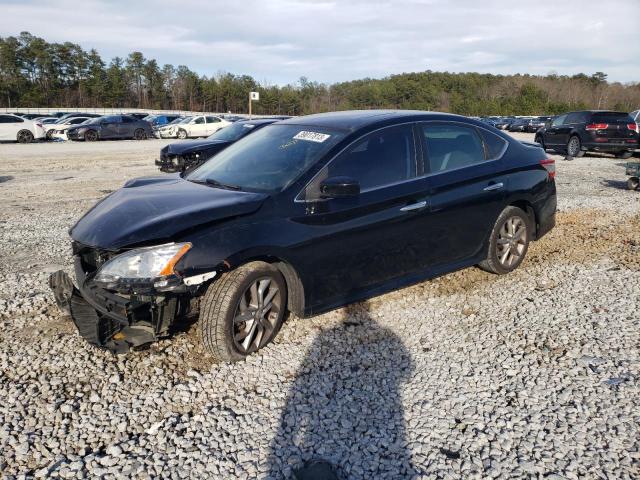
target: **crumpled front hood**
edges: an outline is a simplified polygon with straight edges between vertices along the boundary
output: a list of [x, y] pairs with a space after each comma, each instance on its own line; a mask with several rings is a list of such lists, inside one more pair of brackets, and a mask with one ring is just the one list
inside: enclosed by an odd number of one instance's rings
[[167, 153], [171, 155], [181, 155], [195, 151], [205, 150], [218, 147], [221, 149], [229, 145], [231, 143], [229, 142], [218, 140], [208, 140], [192, 140], [173, 143], [167, 146]]
[[144, 177], [130, 181], [123, 187], [100, 201], [79, 220], [70, 231], [72, 239], [83, 244], [104, 249], [113, 250], [128, 246], [154, 241], [163, 242], [184, 230], [230, 217], [252, 213], [257, 210], [268, 196], [267, 194], [227, 190], [186, 181], [176, 174], [162, 177]]

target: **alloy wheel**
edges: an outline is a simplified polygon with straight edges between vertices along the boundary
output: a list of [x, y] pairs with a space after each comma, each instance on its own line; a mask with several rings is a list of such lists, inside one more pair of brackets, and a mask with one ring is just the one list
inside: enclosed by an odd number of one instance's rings
[[278, 317], [282, 307], [282, 296], [275, 280], [269, 277], [261, 277], [252, 283], [242, 294], [237, 306], [233, 321], [233, 341], [236, 348], [240, 353], [247, 354], [251, 353], [266, 345], [273, 335], [276, 327]]
[[569, 141], [568, 147], [567, 150], [569, 155], [574, 157], [577, 156], [580, 151], [580, 141], [577, 137], [573, 136]]
[[527, 229], [525, 221], [521, 218], [517, 216], [512, 216], [505, 221], [499, 232], [496, 244], [497, 252], [497, 257], [501, 265], [506, 268], [510, 268], [521, 258], [525, 251], [527, 244]]
[[23, 130], [18, 133], [18, 135], [17, 139], [19, 143], [30, 143], [33, 139], [33, 135], [30, 131]]

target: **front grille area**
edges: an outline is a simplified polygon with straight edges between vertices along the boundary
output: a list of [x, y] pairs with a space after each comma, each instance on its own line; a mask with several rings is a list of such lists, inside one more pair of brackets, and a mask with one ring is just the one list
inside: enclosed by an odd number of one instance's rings
[[115, 256], [115, 253], [86, 246], [78, 242], [73, 242], [72, 245], [73, 254], [79, 257], [82, 267], [83, 272], [87, 275], [95, 272], [107, 261]]

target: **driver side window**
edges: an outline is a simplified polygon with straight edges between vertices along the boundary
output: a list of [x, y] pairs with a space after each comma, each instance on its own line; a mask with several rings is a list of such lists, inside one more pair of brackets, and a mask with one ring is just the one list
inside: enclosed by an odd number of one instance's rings
[[552, 126], [556, 127], [561, 125], [563, 124], [566, 117], [567, 117], [566, 113], [565, 115], [561, 115], [555, 118], [552, 123]]
[[384, 128], [371, 133], [352, 144], [329, 163], [318, 175], [307, 189], [306, 199], [320, 198], [320, 183], [327, 178], [336, 177], [348, 177], [359, 182], [361, 192], [378, 188], [416, 177], [416, 160], [414, 146], [413, 133], [411, 125], [401, 125]]
[[193, 124], [204, 124], [205, 122], [205, 121], [204, 117], [197, 117], [193, 122]]

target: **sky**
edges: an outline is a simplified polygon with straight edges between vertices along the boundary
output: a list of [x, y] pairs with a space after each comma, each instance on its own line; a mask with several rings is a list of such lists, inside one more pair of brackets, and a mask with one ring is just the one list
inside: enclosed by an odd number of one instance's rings
[[16, 35], [25, 30], [50, 42], [72, 41], [86, 49], [95, 48], [107, 60], [137, 50], [161, 64], [185, 65], [200, 74], [210, 76], [222, 72], [251, 75], [260, 83], [284, 85], [297, 82], [303, 75], [310, 80], [329, 83], [369, 77], [378, 78], [397, 73], [429, 70], [456, 72], [563, 74], [606, 72], [610, 81], [640, 82], [640, 0], [509, 0], [390, 0], [380, 2], [376, 0], [241, 0], [128, 0], [0, 0], [0, 36]]

